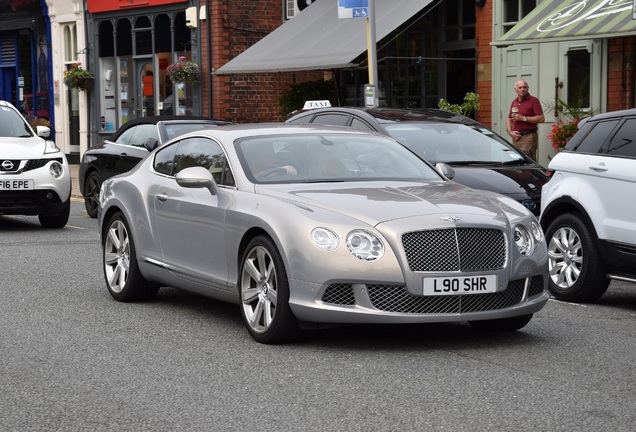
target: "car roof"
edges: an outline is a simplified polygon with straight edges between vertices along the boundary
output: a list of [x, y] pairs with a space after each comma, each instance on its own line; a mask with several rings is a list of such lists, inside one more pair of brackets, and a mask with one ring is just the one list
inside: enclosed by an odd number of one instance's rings
[[[249, 123], [222, 125], [211, 129], [204, 129], [192, 132], [182, 135], [183, 136], [202, 134], [230, 140], [234, 140], [242, 137], [255, 136], [290, 134], [295, 132], [301, 134], [311, 134], [311, 135], [335, 133], [355, 135], [369, 135], [369, 132], [365, 132], [346, 127], [315, 124], [292, 124], [280, 122], [271, 122], [269, 123]], [[385, 138], [390, 138], [383, 135], [380, 135]]]
[[302, 111], [292, 115], [289, 119], [302, 115], [304, 116], [314, 114], [339, 112], [355, 114], [365, 113], [374, 118], [381, 123], [388, 123], [412, 121], [451, 123], [460, 123], [470, 125], [480, 125], [482, 124], [473, 119], [466, 116], [449, 111], [433, 108], [404, 109], [398, 108], [387, 108], [345, 107], [331, 107], [327, 108], [320, 108]]
[[636, 116], [636, 109], [625, 109], [627, 110], [622, 110], [606, 112], [604, 113], [594, 114], [590, 116], [583, 118], [579, 124], [579, 128], [589, 121], [597, 121], [612, 118], [631, 116]]

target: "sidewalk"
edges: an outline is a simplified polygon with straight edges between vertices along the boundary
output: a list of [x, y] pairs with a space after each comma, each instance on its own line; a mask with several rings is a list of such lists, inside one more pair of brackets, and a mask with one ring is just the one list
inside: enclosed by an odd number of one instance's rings
[[70, 171], [71, 175], [72, 189], [71, 196], [74, 197], [83, 199], [83, 198], [80, 192], [79, 179], [78, 175], [79, 165], [77, 164], [69, 164]]

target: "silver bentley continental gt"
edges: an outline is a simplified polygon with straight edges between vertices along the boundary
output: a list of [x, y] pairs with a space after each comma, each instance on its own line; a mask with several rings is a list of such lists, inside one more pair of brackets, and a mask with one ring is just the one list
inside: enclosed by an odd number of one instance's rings
[[152, 152], [132, 170], [104, 181], [99, 197], [98, 218], [103, 249], [103, 267], [107, 288], [114, 299], [126, 302], [152, 299], [164, 285], [239, 304], [248, 333], [259, 343], [278, 343], [296, 340], [306, 331], [326, 325], [376, 323], [417, 323], [467, 321], [475, 328], [491, 330], [516, 330], [524, 327], [547, 302], [547, 250], [542, 231], [534, 216], [517, 201], [492, 192], [476, 191], [445, 179], [443, 166], [432, 167], [390, 137], [341, 128], [317, 125], [291, 125], [284, 123], [223, 126], [182, 135]]

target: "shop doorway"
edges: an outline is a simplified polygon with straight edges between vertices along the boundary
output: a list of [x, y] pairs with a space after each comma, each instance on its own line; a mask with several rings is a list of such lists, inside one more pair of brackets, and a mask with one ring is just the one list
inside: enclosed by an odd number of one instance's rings
[[135, 109], [138, 117], [155, 116], [155, 100], [154, 96], [155, 92], [155, 76], [152, 62], [152, 58], [149, 59], [135, 60], [136, 82], [136, 103]]
[[10, 67], [0, 67], [0, 100], [4, 100], [13, 103], [16, 107], [20, 107], [19, 106], [16, 100], [15, 87], [16, 87], [15, 74], [15, 65]]

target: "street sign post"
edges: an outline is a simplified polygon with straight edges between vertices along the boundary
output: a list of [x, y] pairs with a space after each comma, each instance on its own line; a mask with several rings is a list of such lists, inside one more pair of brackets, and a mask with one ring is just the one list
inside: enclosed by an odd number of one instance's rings
[[374, 4], [375, 0], [338, 0], [338, 15], [339, 19], [359, 18], [366, 18], [367, 47], [369, 70], [369, 85], [373, 93], [373, 104], [369, 105], [367, 94], [367, 86], [365, 86], [365, 102], [366, 106], [378, 106], [378, 102], [376, 90], [378, 89], [377, 66], [377, 50], [375, 20], [375, 9]]

